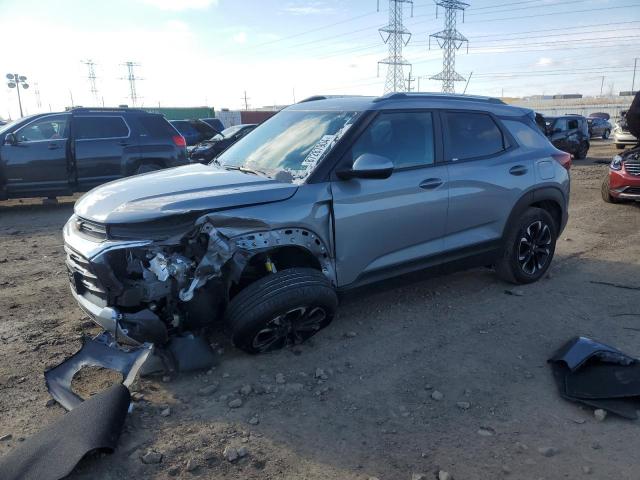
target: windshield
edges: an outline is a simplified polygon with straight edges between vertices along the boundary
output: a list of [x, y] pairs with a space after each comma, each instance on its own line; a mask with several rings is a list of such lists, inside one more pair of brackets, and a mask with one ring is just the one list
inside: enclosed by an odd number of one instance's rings
[[6, 125], [0, 126], [0, 134], [2, 134], [9, 130], [10, 129], [20, 121], [24, 119], [18, 119], [20, 120], [15, 120], [8, 123]]
[[272, 177], [278, 175], [279, 179], [300, 183], [312, 172], [315, 167], [329, 152], [346, 131], [352, 126], [360, 112], [294, 111], [282, 111], [248, 134], [220, 155], [217, 159], [217, 163], [224, 167], [246, 168], [260, 172]]
[[224, 138], [229, 138], [231, 137], [239, 131], [242, 127], [241, 125], [236, 125], [223, 130], [222, 132], [215, 135], [209, 139], [211, 141], [216, 140], [220, 140]]

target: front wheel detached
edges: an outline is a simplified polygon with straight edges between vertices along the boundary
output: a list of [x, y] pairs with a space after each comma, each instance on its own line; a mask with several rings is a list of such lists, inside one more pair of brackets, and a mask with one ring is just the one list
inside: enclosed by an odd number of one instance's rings
[[247, 287], [232, 299], [225, 314], [225, 327], [229, 334], [234, 345], [250, 353], [262, 353], [280, 349], [286, 346], [303, 342], [328, 325], [332, 320], [337, 309], [338, 301], [336, 292], [326, 276], [317, 270], [309, 268], [290, 268], [269, 275], [258, 280]]

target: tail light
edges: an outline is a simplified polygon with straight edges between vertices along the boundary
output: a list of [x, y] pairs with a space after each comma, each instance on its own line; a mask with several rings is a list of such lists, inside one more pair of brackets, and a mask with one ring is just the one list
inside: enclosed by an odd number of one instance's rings
[[571, 166], [571, 156], [569, 153], [563, 152], [560, 152], [552, 154], [552, 156], [561, 166], [567, 170], [570, 170]]
[[180, 135], [174, 135], [172, 138], [175, 145], [179, 147], [186, 147], [186, 141], [184, 137]]

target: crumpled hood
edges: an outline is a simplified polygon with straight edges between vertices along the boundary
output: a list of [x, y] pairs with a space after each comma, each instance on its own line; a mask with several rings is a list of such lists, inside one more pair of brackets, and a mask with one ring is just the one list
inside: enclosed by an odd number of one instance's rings
[[198, 164], [193, 164], [149, 173], [107, 183], [92, 190], [80, 198], [75, 205], [75, 213], [85, 219], [101, 223], [134, 223], [152, 220], [168, 216], [200, 211], [214, 211], [256, 204], [285, 200], [296, 192], [298, 186], [273, 180], [262, 176]]

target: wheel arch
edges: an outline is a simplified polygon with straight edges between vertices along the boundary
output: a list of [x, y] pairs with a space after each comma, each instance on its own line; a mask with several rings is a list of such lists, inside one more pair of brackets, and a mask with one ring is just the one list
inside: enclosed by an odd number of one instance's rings
[[510, 225], [530, 207], [540, 208], [546, 210], [552, 217], [556, 223], [558, 235], [562, 232], [566, 223], [567, 216], [566, 207], [567, 202], [563, 193], [558, 187], [542, 187], [527, 192], [518, 200], [512, 210], [504, 227], [502, 236], [504, 239]]

